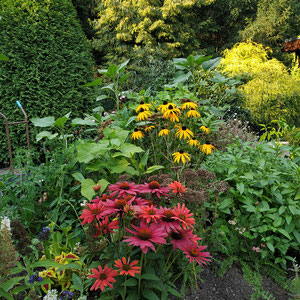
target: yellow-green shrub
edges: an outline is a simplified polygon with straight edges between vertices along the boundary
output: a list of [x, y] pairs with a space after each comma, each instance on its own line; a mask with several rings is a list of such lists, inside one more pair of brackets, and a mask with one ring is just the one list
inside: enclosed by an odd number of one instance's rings
[[251, 42], [244, 42], [235, 45], [232, 49], [228, 49], [224, 51], [224, 58], [221, 63], [223, 70], [231, 75], [245, 75], [248, 79], [247, 83], [240, 87], [241, 91], [245, 94], [245, 106], [250, 109], [252, 117], [256, 123], [268, 123], [273, 119], [285, 118], [290, 124], [299, 125], [298, 117], [299, 113], [300, 89], [300, 81], [299, 76], [289, 74], [288, 70], [279, 60], [272, 58], [268, 58], [271, 53], [271, 49], [263, 47], [262, 45]]

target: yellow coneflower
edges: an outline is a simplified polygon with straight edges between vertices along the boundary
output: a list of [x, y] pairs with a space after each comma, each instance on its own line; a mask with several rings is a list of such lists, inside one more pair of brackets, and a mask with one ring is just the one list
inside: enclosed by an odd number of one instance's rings
[[142, 108], [141, 107], [140, 112], [137, 116], [137, 119], [135, 120], [140, 121], [144, 120], [149, 119], [147, 118], [153, 114], [151, 111], [145, 110]]
[[196, 109], [198, 105], [195, 103], [191, 101], [186, 101], [188, 102], [183, 103], [181, 107], [182, 110], [187, 109]]
[[167, 109], [170, 104], [173, 104], [176, 108], [176, 105], [172, 103], [168, 103], [167, 101], [164, 101], [163, 104], [159, 105], [157, 109], [162, 113], [164, 113]]
[[187, 142], [189, 145], [193, 147], [194, 146], [198, 146], [199, 145], [199, 141], [195, 139], [189, 139]]
[[200, 145], [199, 147], [202, 152], [208, 155], [212, 153], [212, 151], [216, 149], [216, 147], [210, 144], [202, 144], [204, 145]]
[[210, 130], [206, 125], [205, 127], [204, 125], [200, 127], [200, 131], [201, 130], [207, 134], [211, 133], [210, 132]]
[[144, 128], [145, 132], [147, 132], [152, 130], [156, 127], [155, 126], [151, 125], [149, 126], [148, 126]]
[[161, 130], [160, 131], [158, 134], [159, 138], [160, 137], [164, 135], [167, 136], [170, 132], [170, 130], [165, 128], [164, 128]]
[[135, 128], [133, 133], [132, 133], [130, 137], [131, 137], [132, 140], [139, 139], [143, 138], [144, 136], [143, 132], [139, 130], [136, 128]]
[[178, 126], [178, 128], [175, 134], [176, 137], [179, 137], [179, 139], [192, 139], [190, 138], [194, 136], [194, 135], [192, 131], [190, 130], [185, 126]]
[[177, 113], [170, 113], [168, 117], [171, 122], [179, 122], [179, 119]]
[[169, 104], [168, 102], [167, 107], [164, 112], [163, 115], [166, 118], [168, 118], [170, 114], [176, 113], [178, 116], [180, 113], [180, 111], [177, 107], [176, 109], [176, 104], [170, 103]]
[[194, 109], [192, 107], [191, 110], [186, 113], [186, 117], [196, 117], [194, 118], [200, 117], [200, 113]]
[[176, 152], [171, 155], [174, 156], [174, 162], [176, 163], [180, 163], [180, 160], [184, 163], [191, 160], [190, 158], [190, 154], [187, 153], [182, 150], [178, 151], [180, 152]]
[[140, 104], [136, 109], [136, 113], [138, 113], [142, 108], [144, 111], [148, 111], [151, 109], [149, 108], [153, 106], [152, 105], [148, 103], [144, 103], [144, 101], [141, 101]]

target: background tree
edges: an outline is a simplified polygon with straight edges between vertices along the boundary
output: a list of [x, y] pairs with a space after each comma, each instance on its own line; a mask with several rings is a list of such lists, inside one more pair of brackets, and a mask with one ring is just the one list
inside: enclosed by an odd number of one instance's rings
[[[0, 68], [0, 110], [11, 119], [17, 119], [20, 113], [15, 101], [19, 99], [28, 114], [29, 118], [36, 117], [44, 117], [49, 115], [60, 116], [72, 111], [73, 115], [78, 116], [90, 109], [95, 100], [91, 89], [82, 88], [82, 85], [92, 80], [94, 62], [92, 56], [89, 44], [82, 30], [71, 0], [0, 0], [0, 13], [1, 17], [0, 24], [0, 53], [4, 53], [9, 57], [9, 61], [2, 61]], [[4, 125], [1, 118], [0, 145], [0, 162], [8, 161], [8, 153]], [[12, 132], [12, 142], [13, 146], [25, 144], [24, 128], [15, 126]], [[32, 135], [32, 142], [35, 136]]]

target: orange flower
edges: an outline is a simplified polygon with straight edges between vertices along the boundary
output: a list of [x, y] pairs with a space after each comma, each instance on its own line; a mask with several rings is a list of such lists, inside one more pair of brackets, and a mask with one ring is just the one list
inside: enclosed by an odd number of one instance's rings
[[119, 268], [118, 270], [120, 273], [120, 275], [124, 275], [122, 274], [133, 276], [134, 278], [135, 274], [140, 274], [140, 267], [135, 265], [138, 264], [138, 261], [136, 260], [130, 263], [130, 257], [126, 262], [126, 258], [124, 257], [122, 257], [122, 261], [119, 259], [115, 260], [115, 267]]
[[177, 193], [181, 196], [183, 195], [181, 194], [187, 190], [184, 188], [187, 188], [180, 183], [181, 182], [174, 181], [174, 182], [169, 184], [169, 185], [167, 186], [173, 190], [172, 192], [176, 194]]

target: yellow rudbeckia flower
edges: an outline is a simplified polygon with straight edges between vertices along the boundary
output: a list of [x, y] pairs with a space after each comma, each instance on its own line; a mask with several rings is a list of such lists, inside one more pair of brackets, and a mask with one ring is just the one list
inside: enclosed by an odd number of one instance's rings
[[195, 118], [200, 117], [200, 113], [194, 109], [192, 109], [186, 113], [186, 117], [194, 117]]
[[144, 103], [144, 101], [141, 101], [140, 104], [136, 109], [136, 113], [137, 113], [142, 109], [145, 111], [149, 111], [152, 106], [152, 105], [148, 103]]
[[190, 138], [194, 136], [194, 135], [192, 131], [190, 130], [185, 126], [179, 126], [175, 134], [176, 137], [179, 137], [179, 139], [192, 139]]
[[200, 129], [201, 130], [207, 134], [209, 134], [211, 132], [209, 128], [206, 126], [201, 126]]
[[190, 154], [187, 153], [182, 150], [178, 151], [180, 152], [176, 152], [171, 155], [174, 156], [174, 162], [176, 163], [180, 163], [180, 159], [183, 163], [186, 163], [186, 161], [190, 161], [191, 160], [190, 158]]
[[130, 137], [131, 137], [132, 140], [139, 139], [143, 138], [144, 136], [143, 132], [139, 130], [136, 128], [135, 128], [133, 133], [132, 133]]
[[208, 155], [212, 153], [212, 151], [216, 149], [216, 147], [210, 144], [202, 144], [204, 145], [200, 145], [199, 147], [202, 152]]
[[160, 137], [164, 135], [167, 136], [170, 132], [170, 130], [165, 128], [164, 128], [161, 130], [160, 131], [158, 134], [159, 138]]
[[188, 102], [183, 103], [181, 107], [182, 110], [187, 109], [196, 109], [198, 105], [195, 103], [191, 101], [186, 101]]
[[145, 110], [143, 108], [139, 110], [141, 111], [140, 112], [137, 116], [137, 119], [135, 120], [140, 121], [148, 119], [148, 117], [152, 115], [153, 113], [147, 110]]
[[194, 146], [198, 146], [199, 145], [199, 141], [195, 139], [189, 139], [187, 142], [189, 145], [193, 147]]
[[148, 126], [144, 128], [145, 132], [147, 132], [152, 130], [156, 127], [155, 126], [151, 125], [149, 126]]

